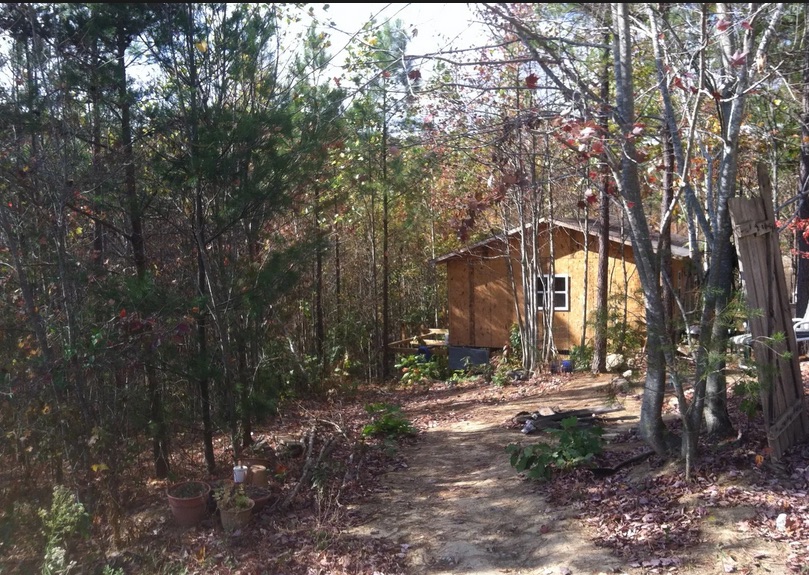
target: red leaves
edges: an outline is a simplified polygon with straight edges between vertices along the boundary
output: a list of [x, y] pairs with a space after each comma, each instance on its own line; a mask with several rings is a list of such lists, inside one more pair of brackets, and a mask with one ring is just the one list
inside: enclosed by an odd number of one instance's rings
[[528, 88], [532, 89], [536, 89], [538, 85], [538, 80], [539, 78], [533, 73], [530, 74], [530, 75], [525, 78], [525, 83]]
[[408, 72], [408, 77], [411, 81], [415, 82], [421, 79], [421, 75], [420, 70], [416, 69], [415, 69]]
[[746, 61], [748, 53], [746, 52], [740, 52], [737, 50], [730, 58], [730, 64], [736, 67], [744, 65]]
[[729, 21], [723, 18], [719, 20], [718, 19], [716, 26], [717, 31], [721, 32], [720, 33], [725, 31], [730, 28], [731, 24]]

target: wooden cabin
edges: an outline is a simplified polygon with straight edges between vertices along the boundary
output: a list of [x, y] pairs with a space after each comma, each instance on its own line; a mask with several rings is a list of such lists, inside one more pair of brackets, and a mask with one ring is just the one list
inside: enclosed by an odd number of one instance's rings
[[[447, 265], [448, 299], [448, 346], [500, 349], [508, 342], [511, 328], [517, 321], [514, 284], [519, 303], [522, 297], [519, 248], [519, 229], [481, 241], [458, 251], [436, 258], [434, 263]], [[546, 278], [542, 285], [552, 286], [554, 303], [553, 333], [556, 348], [565, 354], [580, 342], [585, 329], [585, 342], [591, 342], [593, 335], [592, 320], [595, 316], [598, 254], [598, 224], [591, 221], [586, 236], [584, 222], [561, 220], [541, 222], [537, 232], [543, 272], [548, 273], [552, 238], [554, 258], [554, 279]], [[643, 332], [645, 323], [643, 296], [630, 239], [622, 236], [619, 229], [611, 229], [609, 252], [609, 296], [622, 314], [626, 310], [628, 323]], [[689, 255], [684, 238], [672, 237], [672, 281], [679, 296], [692, 305], [695, 300]], [[509, 240], [514, 280], [512, 284], [507, 263], [506, 236]]]

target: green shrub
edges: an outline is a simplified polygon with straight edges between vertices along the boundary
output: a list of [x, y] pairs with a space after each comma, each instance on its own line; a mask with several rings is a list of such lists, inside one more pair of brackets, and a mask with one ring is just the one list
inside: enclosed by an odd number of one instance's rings
[[510, 374], [513, 369], [509, 365], [501, 364], [494, 369], [491, 378], [491, 383], [498, 387], [504, 387], [512, 381], [512, 378]]
[[461, 369], [453, 371], [453, 372], [447, 383], [451, 385], [464, 382], [474, 378], [474, 376], [465, 369]]
[[732, 391], [733, 395], [741, 398], [739, 409], [743, 413], [749, 418], [754, 418], [759, 410], [761, 403], [761, 386], [757, 378], [744, 376], [733, 386]]
[[509, 335], [509, 345], [511, 349], [513, 361], [517, 364], [522, 364], [522, 350], [521, 335], [518, 324], [512, 324]]
[[371, 437], [389, 439], [398, 439], [404, 436], [414, 435], [416, 431], [409, 420], [404, 417], [399, 406], [392, 405], [384, 403], [367, 404], [365, 407], [366, 412], [370, 414], [372, 418], [372, 422], [364, 426], [361, 433], [363, 437]]
[[570, 356], [574, 371], [588, 371], [591, 367], [593, 355], [593, 347], [586, 344], [581, 346], [575, 346], [571, 349]]
[[423, 385], [428, 384], [433, 381], [446, 379], [447, 372], [446, 361], [441, 359], [439, 356], [433, 355], [429, 360], [425, 360], [424, 356], [418, 354], [403, 356], [394, 367], [402, 372], [400, 382], [405, 385]]
[[579, 465], [589, 460], [602, 451], [602, 443], [601, 436], [604, 430], [598, 427], [586, 428], [579, 428], [577, 418], [569, 417], [561, 421], [562, 429], [546, 431], [557, 439], [556, 446], [542, 443], [526, 446], [515, 444], [509, 444], [505, 449], [510, 455], [510, 464], [519, 472], [525, 472], [530, 479], [545, 480], [550, 479], [554, 470], [565, 470]]
[[57, 484], [53, 489], [53, 495], [50, 510], [40, 509], [38, 515], [42, 521], [47, 541], [42, 569], [42, 575], [61, 575], [69, 572], [77, 566], [75, 561], [68, 562], [65, 544], [73, 537], [79, 535], [86, 535], [89, 531], [89, 517], [82, 503], [77, 500], [67, 487]]

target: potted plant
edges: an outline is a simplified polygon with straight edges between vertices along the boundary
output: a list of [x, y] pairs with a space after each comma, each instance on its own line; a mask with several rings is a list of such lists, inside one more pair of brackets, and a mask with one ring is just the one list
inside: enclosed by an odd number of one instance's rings
[[223, 527], [226, 532], [231, 532], [244, 527], [248, 524], [255, 502], [246, 495], [243, 485], [239, 484], [227, 484], [215, 491], [214, 496], [220, 515], [221, 522]]
[[257, 513], [267, 505], [273, 496], [273, 493], [269, 487], [252, 484], [248, 484], [244, 486], [244, 490], [247, 496], [255, 502], [253, 509], [253, 513]]
[[205, 518], [208, 512], [207, 503], [211, 487], [204, 481], [185, 481], [168, 486], [166, 493], [169, 505], [176, 522], [183, 526], [193, 526]]
[[272, 470], [276, 458], [274, 450], [269, 446], [265, 440], [261, 440], [249, 446], [242, 451], [237, 458], [237, 462], [249, 468], [254, 465], [260, 465]]

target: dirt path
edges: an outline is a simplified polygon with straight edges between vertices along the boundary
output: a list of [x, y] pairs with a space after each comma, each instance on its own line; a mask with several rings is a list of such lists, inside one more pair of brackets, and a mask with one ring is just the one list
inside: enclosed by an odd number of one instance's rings
[[400, 544], [411, 575], [456, 573], [490, 575], [506, 573], [529, 575], [609, 573], [622, 571], [622, 563], [605, 549], [597, 547], [580, 532], [577, 522], [538, 493], [534, 485], [521, 479], [510, 465], [504, 447], [525, 438], [518, 431], [505, 425], [519, 411], [534, 411], [543, 406], [572, 409], [606, 406], [608, 378], [597, 381], [588, 378], [574, 385], [570, 380], [561, 390], [545, 395], [522, 388], [523, 397], [508, 397], [508, 388], [470, 391], [452, 390], [431, 393], [424, 399], [405, 406], [406, 412], [425, 431], [415, 445], [402, 448], [403, 465], [383, 478], [381, 493], [360, 508], [364, 523], [355, 529], [357, 534], [390, 539]]

